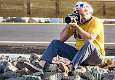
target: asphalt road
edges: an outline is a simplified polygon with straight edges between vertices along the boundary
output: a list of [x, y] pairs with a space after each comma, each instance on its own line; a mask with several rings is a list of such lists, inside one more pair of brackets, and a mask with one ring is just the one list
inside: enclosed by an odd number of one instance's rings
[[[15, 41], [13, 42], [19, 41], [23, 41], [27, 42], [27, 41], [31, 42], [35, 42], [36, 45], [36, 42], [49, 42], [54, 39], [59, 39], [59, 34], [62, 29], [63, 29], [65, 24], [0, 24], [0, 44], [4, 43], [1, 41]], [[115, 25], [106, 25], [104, 26], [105, 32], [105, 43], [114, 43], [115, 41]], [[75, 41], [74, 38], [72, 38], [67, 41]]]

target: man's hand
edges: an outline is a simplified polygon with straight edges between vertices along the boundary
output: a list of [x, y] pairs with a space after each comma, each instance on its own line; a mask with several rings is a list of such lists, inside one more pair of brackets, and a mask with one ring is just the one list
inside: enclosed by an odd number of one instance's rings
[[73, 28], [74, 29], [80, 34], [81, 38], [87, 41], [88, 40], [89, 40], [93, 41], [97, 36], [98, 35], [94, 33], [90, 33], [85, 31], [78, 25], [76, 20], [75, 19], [69, 24], [68, 25], [68, 26]]
[[70, 27], [71, 27], [76, 30], [77, 26], [78, 27], [80, 26], [78, 25], [76, 20], [74, 18], [72, 22], [67, 25]]

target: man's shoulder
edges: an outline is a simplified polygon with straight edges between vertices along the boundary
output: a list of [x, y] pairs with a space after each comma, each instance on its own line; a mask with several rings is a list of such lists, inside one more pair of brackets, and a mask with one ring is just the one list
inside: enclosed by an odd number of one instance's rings
[[101, 20], [102, 19], [94, 16], [92, 17], [92, 21], [93, 21], [97, 23], [98, 22], [99, 23], [103, 23], [103, 21]]
[[96, 20], [100, 20], [100, 18], [93, 16], [92, 15], [92, 19]]

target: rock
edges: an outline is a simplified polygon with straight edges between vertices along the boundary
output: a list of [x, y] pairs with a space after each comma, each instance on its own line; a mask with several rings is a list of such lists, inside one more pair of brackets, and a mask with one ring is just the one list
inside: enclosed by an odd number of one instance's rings
[[87, 70], [86, 69], [85, 67], [79, 66], [78, 66], [72, 74], [75, 76], [76, 80], [79, 79], [80, 80], [80, 79], [93, 80], [95, 79], [93, 75]]
[[115, 80], [115, 74], [107, 74], [102, 77], [101, 78], [100, 80]]
[[112, 70], [107, 74], [112, 73], [110, 74], [115, 74], [115, 69], [113, 70]]
[[69, 59], [58, 56], [57, 56], [53, 58], [52, 63], [59, 63], [57, 64], [61, 63], [64, 63], [66, 65], [70, 64], [71, 61]]
[[26, 75], [21, 76], [23, 77], [19, 77], [6, 79], [4, 80], [42, 80], [40, 76], [36, 76]]
[[[41, 74], [41, 72], [36, 72], [36, 73], [31, 74], [32, 76], [41, 76], [42, 78], [43, 74]], [[41, 76], [42, 75], [42, 76]]]
[[8, 62], [4, 70], [4, 72], [10, 71], [14, 72], [18, 72], [16, 71], [19, 69], [14, 66], [9, 62]]
[[5, 79], [6, 80], [26, 80], [26, 78], [22, 77], [15, 77], [17, 78], [13, 78]]
[[86, 72], [86, 68], [81, 66], [79, 66], [75, 69], [77, 73], [85, 73]]
[[114, 62], [110, 65], [108, 67], [109, 70], [114, 70], [115, 68], [115, 61], [112, 61]]
[[0, 60], [9, 62], [11, 59], [9, 56], [1, 55], [0, 58]]
[[[65, 76], [64, 72], [65, 68], [65, 67], [62, 65], [67, 64], [63, 62], [63, 59], [59, 60], [60, 61], [61, 61], [65, 64], [61, 64], [62, 68], [60, 69], [59, 66], [59, 64], [47, 64], [44, 69], [44, 72], [40, 69], [37, 67], [37, 63], [39, 62], [40, 56], [36, 54], [32, 54], [30, 58], [30, 60], [29, 62], [26, 58], [22, 57], [19, 57], [18, 60], [13, 62], [14, 61], [7, 60], [4, 57], [0, 58], [0, 80], [5, 80], [3, 79], [8, 80], [115, 80], [115, 70], [114, 66], [115, 66], [114, 64], [110, 65], [109, 66], [110, 69], [108, 71], [108, 67], [107, 69], [100, 68], [97, 66], [88, 66], [84, 67], [80, 66], [74, 70], [73, 71], [73, 75]], [[61, 69], [63, 69], [63, 71], [61, 71]]]
[[44, 71], [47, 72], [57, 72], [58, 71], [58, 67], [57, 64], [49, 64], [45, 65]]
[[28, 62], [27, 58], [25, 57], [19, 56], [17, 59], [17, 61], [22, 62]]
[[62, 73], [50, 72], [45, 72], [43, 80], [61, 80], [64, 76], [64, 74]]
[[17, 71], [17, 74], [18, 72], [21, 76], [24, 75], [28, 75], [29, 73], [28, 74], [29, 70], [27, 68], [23, 68], [23, 69]]
[[68, 76], [64, 77], [60, 80], [80, 80], [80, 78], [75, 79], [75, 77], [73, 76]]
[[95, 78], [89, 71], [85, 71], [87, 72], [80, 74], [81, 78], [88, 80], [95, 80]]
[[5, 80], [5, 79], [3, 74], [0, 74], [0, 80]]
[[44, 72], [45, 70], [44, 74], [43, 78], [44, 76], [44, 80], [61, 80], [63, 78], [64, 74], [65, 73], [60, 73], [58, 70], [58, 65], [56, 64], [47, 64], [46, 66], [45, 64]]
[[33, 52], [30, 56], [30, 63], [33, 63], [33, 61], [38, 61], [40, 58], [40, 56], [34, 53]]
[[19, 74], [15, 72], [9, 71], [6, 72], [5, 71], [3, 75], [5, 79], [11, 78], [15, 78], [19, 76]]
[[24, 77], [24, 80], [42, 80], [40, 76], [37, 76], [27, 75], [22, 76]]
[[4, 66], [1, 62], [0, 64], [0, 73], [4, 73], [5, 65]]
[[88, 71], [94, 76], [96, 80], [101, 80], [101, 78], [102, 78], [104, 74], [108, 74], [108, 69], [99, 68], [98, 66], [88, 66], [86, 67], [87, 71]]
[[23, 70], [21, 69], [25, 68], [24, 62], [19, 61], [16, 63], [16, 67], [20, 70]]
[[60, 80], [87, 80], [89, 79], [85, 79], [81, 78], [79, 74], [77, 74], [73, 76], [65, 76]]
[[9, 61], [2, 61], [1, 59], [0, 64], [0, 73], [4, 73], [4, 70], [8, 62]]

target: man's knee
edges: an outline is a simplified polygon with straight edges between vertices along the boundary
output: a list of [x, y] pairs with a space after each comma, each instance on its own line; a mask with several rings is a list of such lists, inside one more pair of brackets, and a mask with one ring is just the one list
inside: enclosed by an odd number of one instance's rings
[[51, 44], [56, 44], [60, 43], [60, 40], [52, 40]]
[[90, 47], [93, 51], [96, 47], [92, 41], [91, 40], [87, 40], [86, 42], [85, 40], [85, 46]]
[[86, 39], [85, 44], [89, 44], [93, 45], [93, 42], [91, 40], [87, 40]]

